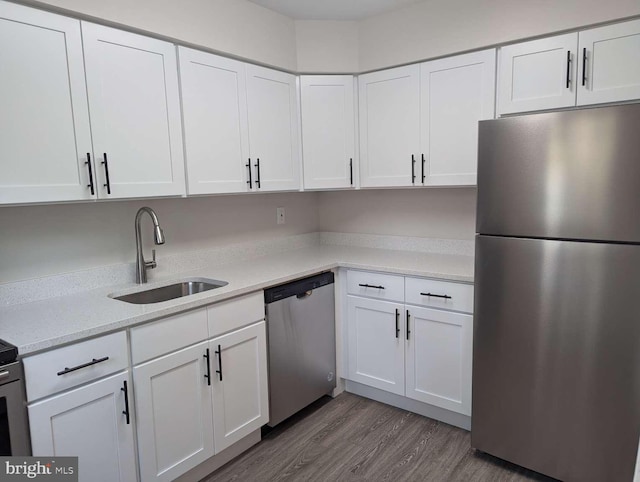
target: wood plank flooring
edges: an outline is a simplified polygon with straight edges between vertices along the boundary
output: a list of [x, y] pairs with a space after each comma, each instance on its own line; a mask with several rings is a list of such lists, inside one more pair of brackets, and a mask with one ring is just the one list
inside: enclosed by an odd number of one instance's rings
[[304, 410], [265, 435], [260, 443], [206, 478], [205, 482], [224, 481], [341, 481], [349, 482], [374, 481], [470, 481], [513, 482], [533, 480], [546, 481], [554, 480], [484, 454], [476, 453], [470, 446], [470, 433], [443, 423], [351, 394], [344, 393], [332, 400], [327, 397]]

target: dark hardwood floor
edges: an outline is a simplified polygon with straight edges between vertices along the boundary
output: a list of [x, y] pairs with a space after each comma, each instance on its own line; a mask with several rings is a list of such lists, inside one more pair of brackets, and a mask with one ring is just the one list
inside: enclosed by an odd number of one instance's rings
[[511, 482], [532, 480], [547, 481], [553, 480], [484, 454], [476, 453], [470, 446], [470, 433], [446, 424], [351, 394], [344, 393], [334, 399], [326, 398], [316, 403], [264, 435], [261, 442], [245, 453], [207, 477], [204, 481], [271, 481], [280, 480], [303, 481], [474, 481]]

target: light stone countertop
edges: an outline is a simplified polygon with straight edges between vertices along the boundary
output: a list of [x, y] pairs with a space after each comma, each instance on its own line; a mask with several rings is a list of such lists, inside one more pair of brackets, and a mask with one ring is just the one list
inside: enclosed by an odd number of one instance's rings
[[473, 282], [474, 257], [467, 256], [332, 245], [320, 245], [272, 254], [266, 256], [178, 273], [165, 280], [146, 284], [144, 289], [166, 285], [171, 281], [189, 277], [201, 277], [227, 281], [229, 285], [209, 291], [169, 301], [144, 305], [130, 304], [107, 297], [112, 293], [122, 294], [141, 290], [140, 286], [133, 284], [111, 286], [29, 303], [0, 307], [0, 337], [17, 346], [20, 355], [24, 356], [65, 344], [131, 327], [135, 325], [171, 315], [324, 271], [341, 267], [436, 278], [454, 281]]

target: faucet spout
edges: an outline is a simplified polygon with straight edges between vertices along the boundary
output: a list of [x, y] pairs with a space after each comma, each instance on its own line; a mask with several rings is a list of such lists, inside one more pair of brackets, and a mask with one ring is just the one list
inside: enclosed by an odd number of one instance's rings
[[158, 218], [155, 212], [150, 207], [143, 207], [138, 210], [135, 219], [136, 247], [136, 281], [139, 285], [147, 282], [147, 269], [154, 269], [157, 265], [155, 258], [155, 249], [153, 252], [153, 261], [145, 261], [142, 246], [142, 240], [140, 222], [143, 214], [147, 213], [151, 218], [154, 225], [154, 241], [156, 245], [161, 245], [165, 243], [165, 240], [163, 231], [159, 224]]

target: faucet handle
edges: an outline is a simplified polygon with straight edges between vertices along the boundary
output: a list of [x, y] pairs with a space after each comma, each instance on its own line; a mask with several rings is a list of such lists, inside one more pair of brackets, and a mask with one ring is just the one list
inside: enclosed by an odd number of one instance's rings
[[152, 260], [150, 261], [145, 261], [145, 265], [147, 269], [152, 269], [157, 267], [156, 258], [156, 251], [154, 248], [152, 251]]

